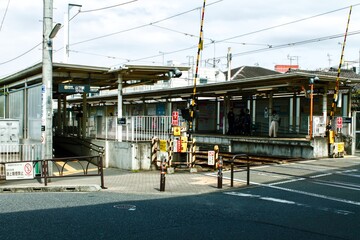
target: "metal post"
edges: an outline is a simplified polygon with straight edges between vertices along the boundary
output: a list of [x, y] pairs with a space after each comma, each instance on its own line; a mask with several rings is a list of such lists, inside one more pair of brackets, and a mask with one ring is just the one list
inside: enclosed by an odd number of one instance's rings
[[101, 181], [101, 188], [103, 189], [107, 189], [104, 184], [104, 178], [103, 163], [103, 154], [100, 154], [99, 159], [99, 163], [98, 163], [100, 167]]
[[222, 188], [223, 172], [222, 174], [223, 161], [222, 156], [219, 157], [218, 166], [218, 183], [217, 187], [220, 188]]
[[310, 114], [309, 119], [310, 117], [309, 122], [310, 122], [309, 129], [309, 138], [312, 139], [313, 135], [313, 87], [314, 83], [312, 81], [310, 84]]
[[166, 163], [165, 159], [162, 159], [161, 166], [161, 170], [160, 185], [160, 191], [165, 191], [165, 184], [166, 176], [165, 178], [166, 172]]
[[43, 160], [42, 163], [42, 173], [44, 180], [44, 185], [47, 186], [47, 176], [48, 168], [47, 163], [48, 165], [48, 160]]
[[247, 185], [250, 185], [250, 162], [248, 157], [247, 166]]
[[[122, 85], [123, 79], [121, 74], [119, 72], [118, 77], [118, 111], [117, 118], [119, 119], [123, 117], [123, 111], [122, 107], [123, 99], [122, 90], [123, 86]], [[118, 125], [117, 132], [118, 130], [117, 138], [118, 142], [122, 142], [123, 140], [123, 135], [122, 128], [123, 130], [122, 124], [119, 124], [118, 122], [117, 127]], [[134, 137], [133, 133], [132, 135], [132, 139]], [[133, 127], [132, 129], [134, 129]]]
[[230, 186], [233, 187], [234, 175], [234, 158], [231, 163], [231, 182]]

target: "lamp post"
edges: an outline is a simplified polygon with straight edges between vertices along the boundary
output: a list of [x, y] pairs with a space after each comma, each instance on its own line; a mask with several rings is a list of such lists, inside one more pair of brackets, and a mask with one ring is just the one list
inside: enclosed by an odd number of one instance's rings
[[65, 46], [64, 63], [67, 63], [69, 58], [69, 44], [70, 38], [69, 40], [70, 30], [69, 28], [70, 24], [70, 11], [72, 7], [77, 7], [81, 8], [83, 6], [78, 4], [73, 4], [69, 3], [68, 6], [68, 10], [66, 15], [65, 13], [64, 23], [65, 21], [65, 35], [64, 33], [65, 39]]

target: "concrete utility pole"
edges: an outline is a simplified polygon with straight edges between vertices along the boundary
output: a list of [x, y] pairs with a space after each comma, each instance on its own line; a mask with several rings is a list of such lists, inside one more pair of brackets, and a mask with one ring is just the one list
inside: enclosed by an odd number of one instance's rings
[[[62, 25], [58, 24], [53, 28], [53, 0], [43, 0], [43, 28], [42, 61], [42, 92], [41, 96], [42, 100], [42, 115], [41, 130], [42, 152], [42, 159], [52, 159], [53, 155], [53, 144], [52, 121], [53, 114], [52, 103], [52, 40]], [[49, 169], [49, 175], [52, 175], [52, 168], [50, 164]]]

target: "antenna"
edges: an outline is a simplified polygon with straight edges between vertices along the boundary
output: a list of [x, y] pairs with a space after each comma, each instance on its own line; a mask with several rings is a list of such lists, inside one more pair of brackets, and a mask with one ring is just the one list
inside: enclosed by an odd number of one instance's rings
[[299, 65], [299, 57], [301, 56], [290, 56], [288, 53], [287, 57], [290, 61], [290, 65], [292, 65], [292, 61], [295, 60], [296, 60], [297, 65]]

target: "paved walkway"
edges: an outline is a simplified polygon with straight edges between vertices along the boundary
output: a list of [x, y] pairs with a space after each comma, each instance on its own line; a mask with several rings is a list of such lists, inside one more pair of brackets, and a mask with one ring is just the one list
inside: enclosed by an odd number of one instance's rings
[[[101, 181], [99, 176], [93, 177], [82, 177], [72, 178], [68, 177], [51, 179], [51, 182], [46, 187], [37, 180], [14, 180], [10, 181], [0, 180], [0, 193], [21, 192], [66, 191], [70, 192], [79, 191], [103, 191], [124, 193], [139, 194], [190, 195], [215, 192], [225, 190], [230, 190], [230, 171], [224, 171], [223, 186], [221, 189], [217, 188], [218, 180], [216, 171], [191, 173], [187, 170], [177, 170], [172, 174], [166, 174], [165, 192], [160, 191], [160, 171], [141, 171], [135, 172], [109, 168], [104, 170], [104, 182], [106, 189], [100, 189]], [[312, 160], [295, 162], [286, 164], [281, 164], [265, 165], [257, 167], [252, 167], [250, 173], [250, 181], [251, 185], [272, 184], [279, 182], [291, 181], [300, 177], [309, 177], [340, 170], [345, 171], [349, 169], [354, 169], [351, 171], [358, 171], [360, 163], [360, 157], [356, 156], [349, 157]], [[234, 188], [246, 187], [246, 171], [241, 170], [234, 172]]]
[[[86, 177], [60, 178], [51, 179], [51, 181], [45, 188], [44, 183], [40, 183], [39, 180], [0, 180], [0, 193], [21, 192], [36, 192], [59, 191], [67, 192], [80, 191], [106, 191], [137, 194], [162, 194], [185, 195], [207, 193], [229, 189], [230, 187], [230, 180], [223, 179], [223, 189], [217, 188], [217, 177], [215, 171], [213, 176], [209, 176], [207, 172], [203, 172], [191, 173], [187, 170], [176, 171], [174, 174], [166, 174], [165, 189], [164, 193], [160, 191], [160, 171], [137, 171], [137, 172], [121, 170], [112, 168], [104, 169], [104, 184], [107, 189], [100, 189], [101, 179], [97, 176]], [[240, 183], [235, 183], [234, 187], [244, 186], [246, 184]]]

